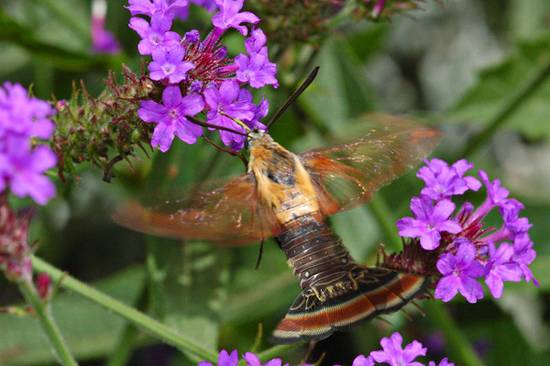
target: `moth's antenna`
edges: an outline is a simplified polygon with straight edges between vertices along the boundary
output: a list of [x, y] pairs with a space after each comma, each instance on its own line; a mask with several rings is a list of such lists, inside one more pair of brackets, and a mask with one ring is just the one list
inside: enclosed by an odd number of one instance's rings
[[222, 126], [220, 126], [208, 123], [191, 116], [185, 116], [185, 118], [193, 123], [194, 123], [203, 127], [213, 128], [215, 129], [222, 130], [237, 134], [243, 136], [247, 137], [249, 135], [247, 134], [242, 132], [234, 129]]
[[317, 76], [319, 69], [319, 65], [312, 70], [308, 76], [302, 83], [289, 97], [286, 101], [269, 120], [266, 126], [269, 128], [288, 108], [307, 88], [314, 80]]

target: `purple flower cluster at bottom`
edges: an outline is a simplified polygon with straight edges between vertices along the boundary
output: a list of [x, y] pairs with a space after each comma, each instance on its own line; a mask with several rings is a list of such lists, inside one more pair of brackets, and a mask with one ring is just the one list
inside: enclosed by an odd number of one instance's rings
[[7, 82], [0, 89], [0, 194], [7, 189], [17, 196], [22, 197], [29, 196], [39, 204], [45, 204], [55, 193], [55, 186], [43, 173], [56, 164], [56, 157], [49, 147], [42, 145], [37, 146], [33, 139], [47, 139], [53, 134], [54, 124], [50, 119], [54, 112], [53, 108], [47, 102], [28, 96], [27, 90], [20, 85]]
[[[415, 340], [403, 348], [403, 337], [397, 332], [395, 332], [389, 337], [382, 338], [380, 342], [382, 349], [370, 352], [369, 356], [361, 355], [357, 356], [354, 360], [352, 366], [373, 366], [377, 364], [386, 364], [392, 366], [424, 366], [424, 364], [415, 360], [419, 357], [426, 355], [427, 349], [419, 342]], [[281, 358], [276, 358], [268, 361], [262, 364], [258, 356], [252, 352], [248, 352], [243, 355], [243, 359], [247, 366], [283, 366]], [[233, 350], [230, 354], [225, 349], [219, 353], [217, 366], [237, 366], [239, 362], [239, 358], [237, 350]], [[438, 363], [429, 360], [428, 366], [454, 366], [454, 363], [450, 362], [445, 358]], [[198, 363], [198, 366], [214, 366], [209, 362], [203, 361]], [[308, 364], [301, 364], [301, 366], [312, 366]]]
[[[528, 231], [531, 226], [526, 217], [519, 217], [524, 205], [515, 199], [509, 197], [509, 191], [503, 187], [498, 179], [491, 181], [485, 171], [479, 171], [479, 179], [464, 174], [474, 166], [465, 160], [460, 160], [450, 166], [445, 162], [434, 158], [418, 171], [417, 176], [426, 183], [419, 196], [411, 199], [411, 210], [415, 216], [402, 218], [397, 223], [400, 236], [412, 238], [426, 251], [432, 251], [437, 258], [436, 267], [440, 278], [435, 289], [435, 297], [446, 302], [451, 300], [459, 292], [472, 304], [484, 297], [483, 289], [478, 280], [483, 279], [494, 297], [498, 298], [502, 296], [504, 281], [518, 282], [522, 280], [537, 282], [529, 268], [536, 256]], [[471, 190], [478, 191], [483, 185], [486, 189], [486, 198], [477, 209], [471, 202], [466, 202], [457, 210], [452, 198]], [[487, 227], [484, 221], [485, 217], [492, 211], [496, 211], [503, 221], [500, 228]]]

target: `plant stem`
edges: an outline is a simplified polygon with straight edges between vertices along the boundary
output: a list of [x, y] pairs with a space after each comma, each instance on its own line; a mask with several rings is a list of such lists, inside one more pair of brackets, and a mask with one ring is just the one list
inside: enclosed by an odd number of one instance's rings
[[487, 126], [476, 136], [470, 140], [461, 156], [467, 157], [472, 155], [480, 149], [491, 137], [528, 98], [543, 85], [545, 80], [550, 76], [550, 58], [545, 58], [541, 64], [526, 82], [515, 91], [502, 105], [493, 117], [487, 122]]
[[484, 366], [483, 362], [478, 356], [476, 352], [468, 341], [466, 337], [460, 330], [459, 326], [450, 315], [447, 308], [442, 303], [435, 301], [429, 301], [425, 307], [428, 314], [428, 318], [433, 321], [445, 336], [449, 348], [449, 352], [453, 360], [457, 361], [457, 364], [460, 364], [468, 366]]
[[[106, 366], [123, 366], [127, 364], [138, 337], [138, 330], [133, 323], [126, 323], [123, 331], [119, 337], [113, 351], [107, 361]], [[138, 311], [143, 311], [147, 305], [148, 297], [148, 288], [147, 283], [144, 283], [141, 288], [136, 307]]]
[[217, 362], [217, 354], [205, 348], [183, 335], [178, 333], [164, 324], [129, 306], [91, 287], [68, 275], [37, 257], [33, 255], [32, 262], [35, 270], [49, 274], [55, 282], [62, 278], [61, 286], [66, 289], [70, 290], [100, 305], [118, 315], [126, 319], [142, 329], [152, 334], [163, 341], [180, 349], [194, 354], [204, 360], [212, 362]]
[[38, 294], [34, 285], [32, 282], [22, 281], [19, 285], [20, 290], [28, 303], [33, 309], [40, 323], [42, 328], [50, 343], [60, 363], [65, 366], [77, 366], [78, 364], [72, 355], [67, 345], [64, 340], [60, 331], [52, 316], [48, 305], [42, 301]]
[[379, 191], [369, 202], [369, 207], [382, 228], [385, 237], [388, 241], [387, 245], [390, 249], [394, 251], [398, 251], [402, 250], [402, 241], [396, 231], [395, 220], [392, 216], [391, 212], [384, 198]]

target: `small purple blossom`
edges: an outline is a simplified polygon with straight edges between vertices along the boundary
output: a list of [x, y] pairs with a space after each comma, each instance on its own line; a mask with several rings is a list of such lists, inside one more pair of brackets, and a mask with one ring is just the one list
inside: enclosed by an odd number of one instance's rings
[[515, 262], [513, 246], [507, 243], [502, 243], [497, 249], [493, 243], [489, 243], [489, 255], [488, 270], [485, 277], [485, 281], [493, 297], [498, 298], [502, 296], [504, 281], [509, 281], [518, 282], [521, 280], [522, 272], [519, 264]]
[[538, 286], [538, 281], [534, 277], [531, 270], [528, 266], [535, 260], [536, 256], [536, 252], [533, 248], [533, 243], [527, 235], [514, 239], [514, 260], [518, 265], [521, 271], [524, 278], [527, 282], [533, 281], [536, 286]]
[[474, 246], [465, 239], [457, 239], [455, 245], [457, 248], [456, 254], [448, 253], [444, 253], [437, 262], [437, 268], [443, 276], [437, 284], [435, 292], [435, 297], [445, 302], [449, 301], [459, 292], [466, 298], [468, 302], [474, 303], [483, 297], [483, 290], [481, 285], [476, 279], [484, 276], [485, 272], [484, 268], [476, 259], [476, 251]]
[[353, 361], [352, 366], [374, 366], [375, 364], [374, 359], [371, 357], [373, 356], [366, 357], [363, 355], [358, 355]]
[[240, 54], [235, 59], [235, 63], [238, 67], [236, 74], [237, 80], [243, 83], [248, 82], [253, 88], [260, 88], [266, 85], [273, 85], [275, 88], [278, 87], [278, 82], [275, 77], [277, 70], [277, 66], [273, 63], [269, 61], [267, 47], [265, 47], [266, 39], [265, 34], [259, 29], [253, 31], [251, 36], [245, 42], [248, 55]]
[[150, 17], [157, 16], [164, 16], [172, 20], [176, 14], [183, 9], [186, 9], [188, 5], [188, 0], [129, 0], [127, 8], [133, 16], [138, 15], [145, 15]]
[[12, 193], [19, 197], [24, 197], [29, 196], [38, 204], [43, 205], [55, 195], [55, 186], [43, 173], [56, 165], [56, 157], [49, 147], [45, 146], [39, 146], [31, 150], [29, 145], [20, 139], [12, 138], [8, 138], [9, 141], [5, 143], [4, 148], [0, 152], [2, 166], [0, 169], [0, 190], [9, 185]]
[[[239, 361], [239, 358], [237, 350], [233, 350], [230, 354], [225, 350], [223, 350], [219, 353], [217, 366], [237, 366]], [[198, 363], [198, 366], [213, 366], [212, 363], [206, 361], [202, 361]]]
[[166, 52], [161, 50], [153, 51], [153, 61], [149, 64], [150, 78], [156, 81], [167, 79], [171, 84], [178, 83], [183, 80], [186, 79], [188, 71], [194, 68], [194, 64], [187, 61], [182, 61], [185, 53], [182, 47], [177, 47]]
[[13, 84], [9, 82], [5, 82], [0, 89], [0, 138], [7, 134], [14, 134], [18, 136], [35, 137], [45, 139], [50, 138], [55, 127], [50, 118], [56, 113], [50, 104], [37, 98], [29, 97], [27, 90], [19, 84]]
[[455, 221], [449, 218], [456, 206], [449, 200], [441, 200], [434, 205], [429, 197], [416, 197], [411, 200], [410, 210], [415, 214], [416, 218], [407, 217], [400, 219], [397, 223], [400, 235], [404, 237], [419, 237], [421, 246], [425, 249], [432, 250], [439, 246], [441, 237], [441, 232], [447, 232], [452, 234], [456, 234], [462, 230], [461, 226]]
[[455, 364], [451, 362], [450, 363], [446, 357], [442, 359], [439, 364], [437, 364], [433, 361], [429, 361], [429, 362], [428, 366], [455, 366]]
[[151, 24], [142, 18], [134, 17], [130, 19], [129, 26], [132, 29], [142, 38], [138, 45], [138, 50], [141, 55], [149, 55], [158, 50], [163, 51], [167, 51], [178, 48], [180, 43], [180, 36], [175, 32], [170, 31], [172, 24], [172, 20], [162, 17], [156, 16], [151, 18]]
[[48, 138], [53, 134], [54, 124], [50, 119], [54, 112], [53, 108], [46, 102], [28, 96], [26, 90], [19, 84], [4, 83], [3, 87], [0, 87], [0, 194], [8, 187], [15, 196], [24, 197], [29, 196], [36, 202], [42, 205], [55, 195], [55, 187], [51, 181], [43, 175], [45, 171], [56, 165], [56, 157], [48, 146], [40, 145], [32, 149], [31, 138]]
[[502, 187], [499, 179], [495, 179], [494, 181], [490, 181], [486, 172], [480, 169], [479, 175], [487, 190], [487, 198], [493, 205], [498, 206], [504, 203], [508, 199], [509, 192], [506, 188]]
[[403, 338], [399, 333], [395, 332], [389, 337], [382, 338], [380, 343], [383, 349], [384, 350], [371, 352], [370, 355], [376, 362], [384, 362], [391, 366], [423, 366], [421, 363], [414, 360], [419, 356], [425, 356], [427, 349], [419, 342], [415, 340], [403, 349], [402, 346]]
[[422, 167], [417, 173], [417, 177], [421, 179], [425, 182], [426, 186], [422, 189], [421, 194], [429, 197], [435, 200], [449, 198], [454, 195], [461, 195], [468, 190], [478, 191], [482, 184], [475, 178], [470, 176], [464, 177], [464, 174], [474, 166], [464, 159], [457, 161], [451, 166], [439, 159], [433, 159], [430, 161], [426, 161], [426, 166]]
[[166, 152], [169, 148], [173, 140], [174, 136], [187, 143], [192, 144], [196, 142], [198, 137], [202, 135], [203, 131], [201, 127], [189, 121], [185, 116], [193, 116], [201, 112], [204, 108], [204, 103], [201, 96], [195, 94], [182, 97], [180, 88], [176, 86], [169, 86], [164, 91], [162, 97], [163, 105], [153, 101], [142, 101], [138, 114], [143, 121], [151, 123], [156, 123], [151, 143], [153, 147], [158, 147], [162, 152]]
[[235, 28], [237, 30], [245, 37], [248, 33], [248, 29], [244, 26], [240, 24], [245, 23], [257, 24], [260, 20], [256, 15], [248, 11], [240, 12], [243, 6], [244, 0], [216, 0], [216, 3], [219, 9], [218, 13], [212, 17], [212, 24], [217, 28], [224, 30], [231, 28]]
[[256, 354], [249, 352], [248, 352], [244, 354], [243, 358], [246, 362], [247, 366], [282, 366], [282, 360], [278, 358], [273, 359], [268, 361], [264, 364], [262, 364], [259, 358]]
[[[216, 125], [227, 127], [240, 131], [245, 132], [244, 128], [233, 121], [232, 118], [240, 120], [244, 122], [254, 120], [256, 110], [256, 106], [252, 103], [252, 97], [250, 93], [244, 89], [240, 89], [238, 83], [235, 81], [228, 80], [221, 83], [219, 88], [213, 87], [207, 88], [204, 92], [205, 101], [210, 110], [207, 114], [207, 119], [209, 123]], [[244, 143], [244, 136], [239, 135], [226, 131], [220, 130], [220, 136], [224, 144], [238, 150], [242, 148]]]

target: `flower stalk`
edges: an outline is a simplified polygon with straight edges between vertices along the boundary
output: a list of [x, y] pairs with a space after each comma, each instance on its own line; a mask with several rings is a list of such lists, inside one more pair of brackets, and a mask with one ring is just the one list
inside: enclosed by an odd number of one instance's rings
[[486, 127], [470, 140], [463, 152], [460, 156], [469, 157], [476, 153], [494, 134], [501, 126], [505, 124], [509, 117], [513, 115], [518, 108], [535, 92], [543, 85], [545, 80], [550, 76], [550, 57], [547, 57], [533, 73], [531, 77], [511, 95], [509, 99], [503, 102], [502, 106], [492, 118], [487, 123]]
[[63, 272], [37, 257], [33, 255], [32, 260], [33, 267], [36, 271], [48, 273], [54, 282], [61, 280], [60, 286], [74, 292], [100, 305], [118, 315], [126, 319], [138, 327], [152, 334], [166, 343], [174, 346], [183, 351], [189, 352], [205, 360], [215, 362], [217, 359], [217, 354], [203, 347], [187, 337], [178, 333], [164, 324], [133, 308], [83, 283], [71, 276]]
[[42, 328], [60, 363], [65, 366], [74, 366], [79, 365], [71, 353], [60, 331], [51, 314], [49, 306], [47, 302], [42, 300], [37, 290], [31, 281], [23, 280], [19, 282], [19, 288], [27, 302], [32, 308], [39, 321]]

